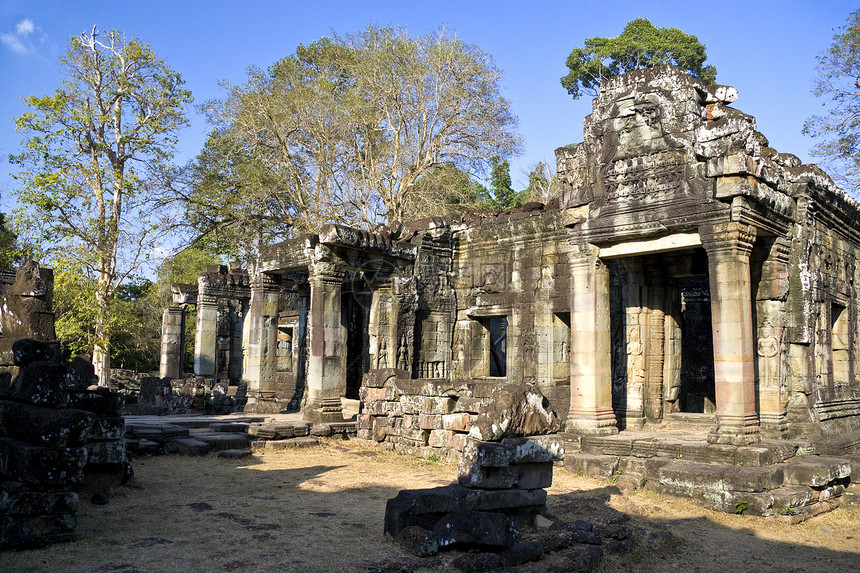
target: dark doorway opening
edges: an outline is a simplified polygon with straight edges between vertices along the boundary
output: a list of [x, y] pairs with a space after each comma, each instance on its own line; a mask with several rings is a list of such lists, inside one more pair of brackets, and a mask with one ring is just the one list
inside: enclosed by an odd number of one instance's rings
[[358, 399], [363, 376], [369, 369], [369, 341], [368, 330], [369, 308], [371, 301], [371, 293], [360, 291], [354, 292], [344, 292], [342, 296], [342, 311], [343, 323], [346, 330], [346, 385], [345, 398]]
[[716, 409], [712, 319], [709, 280], [707, 276], [699, 276], [679, 279], [681, 295], [682, 323], [682, 347], [679, 402], [680, 411], [688, 413], [715, 413]]

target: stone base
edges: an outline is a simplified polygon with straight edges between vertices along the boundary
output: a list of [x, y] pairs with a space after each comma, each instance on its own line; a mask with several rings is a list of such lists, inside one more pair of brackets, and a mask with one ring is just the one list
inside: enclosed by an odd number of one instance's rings
[[302, 419], [313, 424], [343, 422], [344, 420], [342, 407], [340, 398], [328, 398], [321, 400], [319, 404], [308, 404], [302, 408]]
[[255, 398], [249, 397], [248, 401], [243, 410], [245, 413], [266, 414], [271, 414], [280, 413], [287, 409], [288, 404], [281, 402], [276, 398]]

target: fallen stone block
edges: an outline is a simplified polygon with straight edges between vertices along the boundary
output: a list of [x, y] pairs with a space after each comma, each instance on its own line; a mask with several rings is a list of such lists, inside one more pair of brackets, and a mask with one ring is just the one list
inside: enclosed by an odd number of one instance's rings
[[248, 449], [226, 449], [218, 452], [217, 457], [224, 459], [242, 459], [252, 457], [252, 452]]
[[21, 367], [8, 367], [5, 372], [0, 372], [0, 397], [41, 406], [56, 408], [63, 408], [67, 406], [69, 401], [69, 395], [66, 378], [66, 367], [61, 363], [46, 361], [36, 361]]
[[90, 436], [93, 415], [85, 411], [73, 409], [56, 409], [3, 400], [0, 404], [0, 434], [35, 445], [46, 447], [82, 446]]
[[460, 510], [456, 510], [446, 514], [435, 523], [433, 530], [440, 547], [454, 547], [460, 549], [479, 548], [510, 548], [518, 535], [510, 519], [505, 515], [501, 513]]
[[98, 417], [93, 420], [90, 436], [90, 440], [119, 440], [125, 433], [125, 420], [121, 417]]
[[517, 470], [518, 474], [516, 482], [516, 486], [522, 489], [541, 489], [551, 487], [553, 474], [553, 463], [549, 460], [548, 462], [532, 463], [523, 463], [515, 466]]
[[20, 441], [9, 438], [0, 438], [0, 475], [4, 475], [10, 480], [34, 484], [57, 485], [70, 484], [79, 482], [83, 476], [83, 470], [87, 460], [87, 451], [84, 447], [70, 448], [50, 448], [33, 446]]
[[585, 453], [573, 453], [565, 455], [564, 466], [565, 470], [576, 474], [580, 474], [592, 477], [610, 477], [617, 472], [619, 465], [619, 458], [615, 456]]
[[71, 541], [75, 539], [76, 516], [72, 514], [63, 514], [59, 515], [40, 515], [36, 516], [24, 515], [18, 516], [0, 515], [0, 536], [10, 547], [40, 547], [46, 544]]
[[79, 495], [74, 492], [36, 492], [26, 490], [22, 484], [18, 483], [19, 488], [9, 487], [16, 482], [5, 482], [2, 487], [6, 490], [13, 490], [0, 492], [0, 512], [12, 515], [38, 515], [75, 514], [79, 505]]
[[164, 448], [166, 453], [193, 456], [206, 455], [210, 450], [210, 445], [203, 441], [193, 438], [188, 437], [173, 439], [165, 443]]
[[127, 462], [126, 450], [122, 441], [117, 440], [115, 441], [94, 442], [88, 443], [85, 447], [88, 453], [87, 458], [87, 464], [119, 464]]
[[279, 450], [290, 448], [308, 447], [317, 446], [320, 444], [318, 438], [306, 436], [307, 437], [300, 437], [283, 440], [271, 440], [264, 442], [264, 446], [266, 449]]

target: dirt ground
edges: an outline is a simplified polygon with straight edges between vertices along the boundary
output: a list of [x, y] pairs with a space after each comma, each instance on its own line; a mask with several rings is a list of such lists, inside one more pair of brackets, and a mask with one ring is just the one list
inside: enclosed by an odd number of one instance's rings
[[[453, 571], [451, 554], [423, 561], [408, 555], [383, 535], [384, 503], [401, 489], [427, 488], [450, 483], [456, 474], [456, 465], [408, 458], [355, 441], [330, 441], [319, 447], [260, 454], [245, 460], [167, 456], [134, 460], [135, 487], [114, 489], [106, 506], [93, 505], [84, 493], [78, 515], [77, 541], [41, 549], [0, 553], [0, 572], [100, 572], [117, 573], [223, 571], [256, 572], [339, 572], [392, 570], [391, 565], [402, 564], [402, 571]], [[556, 468], [548, 503], [549, 514], [565, 522], [614, 513], [628, 514], [631, 525], [667, 528], [678, 541], [671, 547], [653, 553], [645, 549], [606, 558], [597, 571], [688, 572], [728, 571], [783, 572], [820, 571], [860, 571], [860, 508], [841, 508], [792, 526], [781, 519], [716, 513], [682, 500], [639, 490], [623, 494], [610, 481], [582, 478]]]

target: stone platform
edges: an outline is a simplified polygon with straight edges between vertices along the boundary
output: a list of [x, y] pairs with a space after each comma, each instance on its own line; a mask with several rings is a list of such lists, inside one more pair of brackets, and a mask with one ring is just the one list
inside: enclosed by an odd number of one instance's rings
[[215, 415], [127, 416], [125, 439], [127, 450], [134, 455], [159, 455], [163, 454], [200, 455], [228, 450], [263, 449], [280, 449], [316, 445], [319, 437], [328, 436], [353, 437], [356, 432], [355, 420], [313, 425], [303, 420], [300, 412], [288, 414], [262, 415], [227, 414]]
[[647, 489], [694, 500], [709, 508], [727, 512], [748, 513], [766, 516], [777, 514], [802, 518], [830, 510], [841, 504], [860, 504], [860, 453], [832, 456], [816, 455], [816, 444], [809, 441], [765, 440], [754, 446], [740, 446], [707, 443], [707, 429], [678, 429], [664, 428], [657, 431], [626, 431], [610, 436], [585, 436], [568, 439], [565, 443], [565, 470], [590, 476], [631, 478]]

